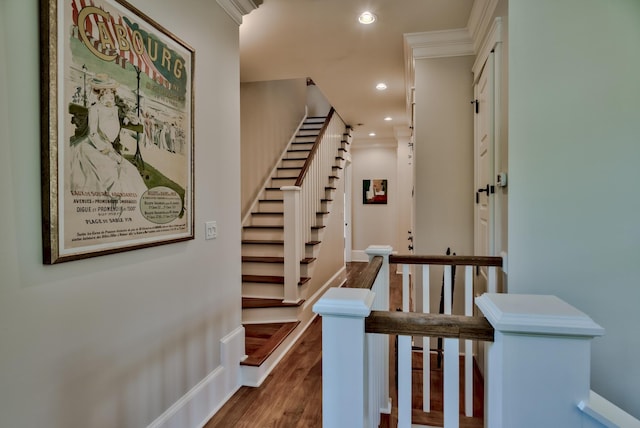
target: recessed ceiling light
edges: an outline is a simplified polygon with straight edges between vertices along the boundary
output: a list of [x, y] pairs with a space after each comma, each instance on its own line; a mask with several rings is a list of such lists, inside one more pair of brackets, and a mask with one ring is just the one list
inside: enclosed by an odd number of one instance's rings
[[386, 121], [390, 121], [393, 119], [390, 117], [385, 117], [384, 120]]
[[371, 132], [368, 134], [371, 138], [372, 137], [376, 136], [375, 132]]
[[376, 89], [381, 91], [387, 89], [387, 85], [386, 84], [381, 82], [376, 85]]
[[376, 16], [372, 13], [368, 11], [364, 11], [358, 18], [358, 21], [361, 23], [366, 25], [371, 24], [376, 21]]

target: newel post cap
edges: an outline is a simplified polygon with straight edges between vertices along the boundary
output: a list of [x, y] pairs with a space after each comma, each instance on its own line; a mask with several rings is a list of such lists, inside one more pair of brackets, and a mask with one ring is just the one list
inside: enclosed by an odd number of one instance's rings
[[595, 337], [604, 335], [604, 329], [585, 314], [557, 297], [552, 295], [536, 295], [514, 294], [486, 293], [476, 298], [476, 304], [496, 331], [507, 333], [538, 334], [542, 335]]
[[366, 254], [374, 256], [386, 256], [392, 254], [393, 250], [392, 246], [388, 245], [369, 245], [365, 251]]
[[322, 316], [329, 315], [350, 317], [366, 317], [370, 314], [374, 299], [375, 293], [367, 289], [347, 288], [332, 287], [316, 302], [312, 311]]

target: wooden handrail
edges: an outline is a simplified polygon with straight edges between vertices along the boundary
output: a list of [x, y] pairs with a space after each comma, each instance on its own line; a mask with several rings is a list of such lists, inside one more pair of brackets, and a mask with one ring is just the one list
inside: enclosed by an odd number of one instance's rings
[[310, 167], [312, 161], [318, 149], [327, 128], [335, 111], [333, 107], [331, 107], [327, 117], [321, 129], [319, 134], [316, 139], [312, 148], [302, 168], [296, 181], [295, 186], [301, 186], [308, 171]]
[[351, 284], [347, 285], [347, 288], [359, 288], [372, 289], [373, 285], [378, 274], [383, 264], [383, 256], [374, 256], [372, 259], [356, 279]]
[[406, 264], [416, 264], [439, 265], [454, 265], [458, 266], [462, 265], [469, 266], [488, 266], [503, 267], [503, 261], [502, 257], [492, 256], [462, 256], [454, 255], [450, 256], [440, 255], [389, 255], [389, 263]]
[[365, 321], [365, 331], [369, 333], [392, 334], [396, 335], [437, 337], [489, 341], [494, 341], [494, 329], [484, 317], [472, 317], [456, 315], [429, 314], [409, 312], [372, 311]]

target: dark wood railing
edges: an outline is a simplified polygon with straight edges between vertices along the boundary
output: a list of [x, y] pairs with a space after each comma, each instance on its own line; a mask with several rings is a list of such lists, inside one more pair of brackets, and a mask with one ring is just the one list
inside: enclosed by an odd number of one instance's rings
[[456, 315], [426, 314], [407, 312], [373, 311], [365, 320], [365, 332], [372, 333], [412, 336], [421, 336], [464, 339], [486, 341], [494, 341], [494, 329], [484, 317], [473, 317]]
[[406, 264], [446, 265], [457, 266], [475, 266], [490, 267], [488, 266], [502, 267], [503, 263], [502, 257], [490, 256], [460, 256], [454, 255], [450, 256], [440, 255], [392, 255], [389, 256], [389, 263]]
[[333, 107], [331, 107], [327, 117], [321, 129], [319, 134], [316, 139], [312, 148], [302, 168], [296, 181], [295, 186], [301, 186], [313, 160], [323, 138], [325, 132], [330, 122], [335, 111]]

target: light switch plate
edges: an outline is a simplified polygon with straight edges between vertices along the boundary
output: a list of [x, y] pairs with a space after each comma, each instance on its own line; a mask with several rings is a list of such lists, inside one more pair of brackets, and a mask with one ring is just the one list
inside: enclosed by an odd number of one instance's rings
[[208, 240], [217, 238], [217, 226], [216, 221], [209, 221], [205, 223], [205, 239]]

